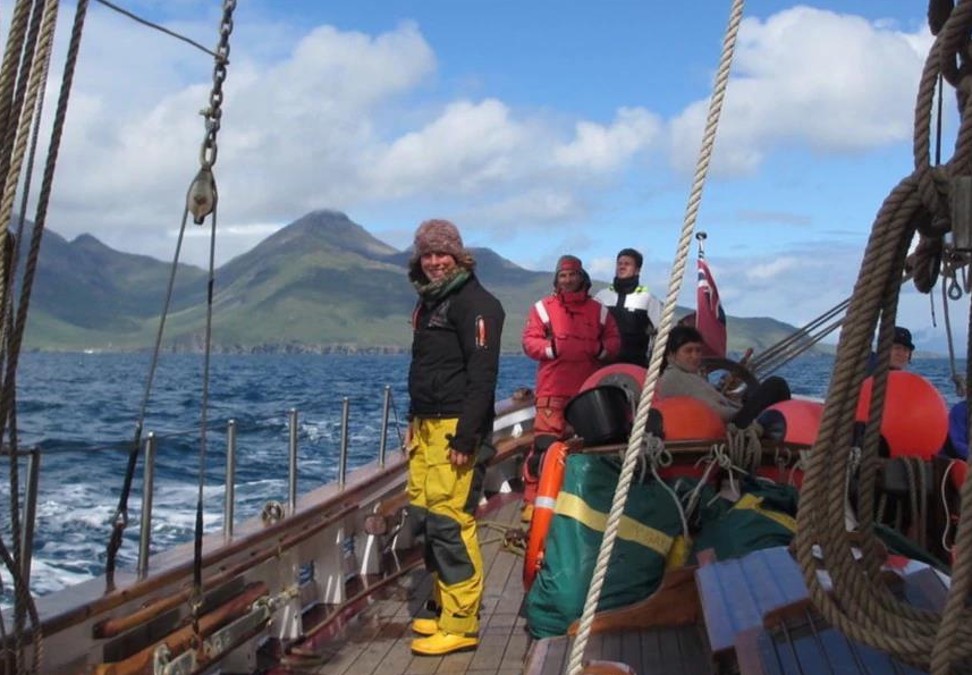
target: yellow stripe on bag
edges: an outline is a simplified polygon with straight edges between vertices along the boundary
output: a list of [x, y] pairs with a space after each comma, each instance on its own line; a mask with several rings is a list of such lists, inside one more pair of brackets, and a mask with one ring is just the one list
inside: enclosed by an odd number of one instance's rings
[[[666, 556], [672, 545], [673, 541], [672, 537], [656, 529], [642, 523], [628, 516], [622, 515], [619, 525], [618, 536], [623, 539], [639, 544], [654, 551], [662, 556]], [[569, 517], [598, 532], [604, 532], [608, 514], [594, 510], [580, 498], [562, 490], [557, 497], [555, 513]]]
[[762, 508], [763, 498], [755, 496], [751, 494], [744, 494], [736, 503], [732, 508], [741, 509], [747, 509], [752, 510], [784, 527], [793, 532], [796, 531], [797, 524], [794, 518], [784, 513], [778, 511]]

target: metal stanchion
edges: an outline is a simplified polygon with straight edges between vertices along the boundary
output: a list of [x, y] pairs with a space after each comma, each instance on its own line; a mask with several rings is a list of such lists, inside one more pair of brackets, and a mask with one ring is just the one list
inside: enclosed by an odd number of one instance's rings
[[387, 446], [388, 428], [391, 398], [391, 387], [387, 384], [384, 389], [383, 408], [380, 436], [379, 458], [378, 459], [379, 467], [385, 467]]
[[20, 548], [21, 554], [21, 573], [25, 586], [29, 586], [37, 498], [39, 473], [41, 458], [40, 449], [34, 448], [28, 452], [27, 467], [27, 476], [24, 499], [25, 503], [21, 534], [21, 544]]
[[339, 488], [343, 489], [346, 481], [348, 449], [349, 398], [348, 397], [344, 397], [342, 408], [341, 435], [338, 475], [338, 484]]
[[237, 428], [235, 420], [231, 419], [227, 425], [227, 443], [224, 512], [224, 522], [223, 526], [224, 538], [230, 539], [233, 535], [235, 511], [235, 471], [236, 437]]
[[298, 439], [298, 425], [297, 410], [294, 408], [289, 411], [289, 475], [288, 492], [289, 500], [290, 514], [295, 514], [297, 505], [297, 461]]
[[141, 520], [137, 569], [138, 578], [143, 579], [147, 576], [150, 551], [154, 478], [154, 459], [156, 448], [156, 440], [154, 432], [149, 432], [145, 442], [145, 459], [143, 487]]

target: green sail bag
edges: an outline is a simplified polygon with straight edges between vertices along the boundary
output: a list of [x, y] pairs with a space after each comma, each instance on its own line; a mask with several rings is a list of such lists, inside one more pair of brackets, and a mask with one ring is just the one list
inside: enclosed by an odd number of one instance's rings
[[[620, 471], [620, 463], [612, 458], [577, 454], [568, 456], [563, 486], [557, 500], [554, 517], [547, 535], [543, 563], [525, 601], [525, 612], [529, 631], [536, 639], [565, 634], [570, 624], [581, 615]], [[666, 559], [675, 536], [681, 533], [681, 519], [673, 498], [664, 487], [651, 480], [645, 484], [632, 483], [597, 609], [604, 610], [625, 606], [645, 598], [657, 589], [665, 570]]]

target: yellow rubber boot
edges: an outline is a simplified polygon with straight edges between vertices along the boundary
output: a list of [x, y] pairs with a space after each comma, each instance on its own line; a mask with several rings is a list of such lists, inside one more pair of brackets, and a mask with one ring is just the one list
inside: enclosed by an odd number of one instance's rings
[[441, 656], [457, 652], [473, 650], [478, 647], [478, 637], [447, 633], [440, 630], [433, 635], [413, 640], [411, 644], [411, 650], [415, 655], [432, 656]]
[[411, 629], [414, 633], [425, 636], [431, 636], [438, 632], [438, 621], [434, 618], [415, 618], [411, 624]]

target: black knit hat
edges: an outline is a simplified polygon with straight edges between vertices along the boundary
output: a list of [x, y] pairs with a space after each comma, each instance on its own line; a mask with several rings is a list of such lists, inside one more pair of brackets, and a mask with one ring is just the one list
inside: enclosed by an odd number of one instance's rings
[[893, 344], [898, 344], [904, 346], [910, 351], [914, 351], [915, 347], [912, 340], [912, 334], [907, 328], [895, 326]]

